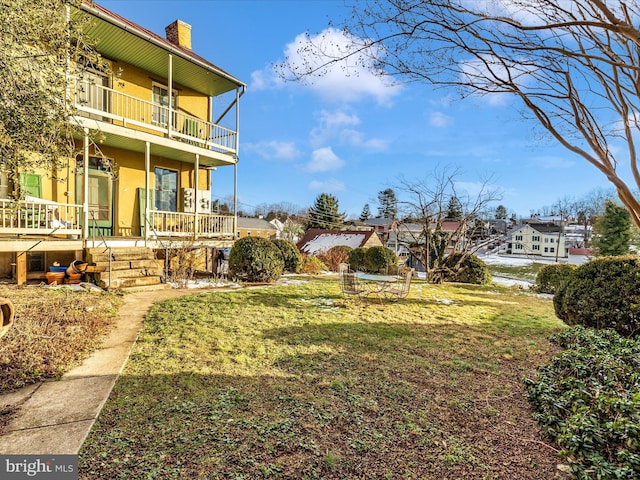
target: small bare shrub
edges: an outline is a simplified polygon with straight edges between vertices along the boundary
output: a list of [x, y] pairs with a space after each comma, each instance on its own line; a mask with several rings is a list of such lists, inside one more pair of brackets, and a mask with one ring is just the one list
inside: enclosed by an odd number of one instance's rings
[[301, 269], [301, 273], [310, 274], [317, 274], [324, 270], [327, 270], [327, 266], [317, 257], [313, 256], [303, 256], [302, 266]]
[[331, 271], [337, 272], [339, 264], [344, 263], [349, 263], [349, 257], [351, 252], [354, 248], [347, 246], [343, 245], [339, 245], [331, 248], [325, 252], [318, 255], [319, 260], [326, 265], [327, 269]]

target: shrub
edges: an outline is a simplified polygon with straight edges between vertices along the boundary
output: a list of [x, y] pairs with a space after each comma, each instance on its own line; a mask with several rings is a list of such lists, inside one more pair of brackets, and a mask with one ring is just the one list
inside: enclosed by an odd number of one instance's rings
[[339, 264], [344, 263], [349, 263], [350, 252], [354, 249], [352, 247], [344, 245], [339, 245], [331, 248], [326, 252], [317, 257], [327, 266], [330, 271], [338, 271]]
[[539, 271], [536, 278], [536, 290], [540, 293], [554, 294], [559, 288], [563, 284], [568, 280], [576, 269], [576, 265], [566, 264], [550, 264], [542, 267]]
[[596, 259], [577, 267], [568, 281], [560, 286], [554, 297], [554, 304], [556, 315], [569, 325], [581, 325], [598, 329], [612, 328], [625, 337], [631, 337], [640, 334], [640, 265], [638, 257], [628, 256], [624, 257], [605, 257]]
[[317, 274], [324, 270], [328, 270], [325, 264], [318, 258], [314, 256], [303, 256], [302, 260], [301, 273], [312, 274]]
[[291, 273], [298, 273], [302, 265], [302, 255], [294, 243], [284, 239], [274, 239], [272, 241], [279, 249], [283, 257], [284, 263], [284, 270]]
[[492, 277], [487, 265], [481, 259], [474, 255], [459, 252], [448, 255], [443, 262], [442, 275], [444, 281], [485, 285], [491, 283]]
[[258, 237], [245, 237], [235, 242], [232, 250], [229, 256], [229, 271], [230, 275], [240, 278], [249, 282], [273, 282], [280, 278], [284, 269], [284, 260], [279, 248], [272, 242], [266, 239]]
[[389, 272], [393, 273], [397, 273], [397, 268], [398, 260], [394, 251], [384, 246], [376, 246], [366, 249], [364, 260], [366, 270], [373, 273], [385, 273]]
[[562, 456], [566, 458], [576, 478], [625, 479], [640, 478], [640, 376], [637, 371], [640, 346], [638, 340], [623, 338], [612, 330], [596, 330], [577, 327], [551, 337], [551, 341], [567, 349], [552, 358], [548, 364], [538, 368], [538, 380], [525, 379], [529, 400], [538, 412], [533, 415], [544, 430], [560, 447]]
[[361, 271], [366, 269], [365, 260], [366, 248], [359, 247], [352, 250], [349, 255], [349, 265], [352, 270]]

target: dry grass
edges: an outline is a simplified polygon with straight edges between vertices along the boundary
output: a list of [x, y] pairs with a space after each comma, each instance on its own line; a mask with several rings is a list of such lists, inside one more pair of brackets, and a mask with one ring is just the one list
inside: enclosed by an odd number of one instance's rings
[[4, 337], [0, 338], [0, 393], [11, 391], [46, 379], [57, 378], [81, 362], [88, 354], [94, 350], [118, 314], [116, 308], [120, 301], [119, 297], [108, 293], [77, 292], [67, 288], [52, 289], [43, 285], [18, 287], [14, 285], [0, 285], [0, 297], [8, 298], [15, 306], [15, 324]]
[[133, 354], [80, 455], [80, 478], [283, 479], [509, 479], [530, 480], [563, 478], [555, 453], [532, 419], [521, 378], [534, 376], [536, 368], [557, 351], [546, 336], [565, 327], [555, 318], [551, 301], [514, 290], [464, 285], [427, 285], [416, 281], [409, 298], [395, 304], [363, 303], [342, 298], [336, 280], [315, 280], [282, 286], [194, 295], [157, 304], [148, 315]]

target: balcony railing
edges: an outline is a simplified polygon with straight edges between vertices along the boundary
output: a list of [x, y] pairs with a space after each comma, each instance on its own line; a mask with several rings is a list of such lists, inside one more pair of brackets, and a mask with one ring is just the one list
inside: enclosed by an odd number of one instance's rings
[[188, 114], [178, 109], [171, 110], [166, 106], [143, 100], [85, 80], [77, 83], [75, 91], [75, 104], [80, 116], [106, 121], [123, 126], [140, 130], [154, 132], [214, 151], [229, 154], [236, 153], [236, 132], [232, 130]]
[[202, 213], [198, 214], [198, 221], [196, 225], [195, 214], [190, 213], [150, 210], [150, 216], [149, 220], [153, 228], [155, 234], [161, 237], [188, 237], [195, 236], [209, 238], [234, 238], [235, 234], [234, 227], [234, 217], [216, 214], [208, 214]]
[[81, 235], [81, 229], [78, 223], [82, 209], [81, 205], [60, 203], [39, 199], [16, 201], [9, 199], [0, 199], [0, 233], [5, 233], [17, 235], [27, 234], [48, 235], [54, 234]]

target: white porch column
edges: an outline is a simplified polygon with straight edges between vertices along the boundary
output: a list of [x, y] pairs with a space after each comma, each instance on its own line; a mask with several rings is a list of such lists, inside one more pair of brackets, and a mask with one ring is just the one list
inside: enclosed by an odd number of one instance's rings
[[240, 88], [236, 88], [236, 99], [235, 97], [236, 105], [236, 110], [235, 127], [236, 129], [235, 146], [234, 180], [234, 210], [233, 233], [233, 239], [236, 240], [237, 222], [237, 214], [238, 210], [237, 205], [237, 168], [239, 160], [239, 154], [240, 121]]
[[144, 225], [140, 226], [143, 228], [145, 245], [145, 247], [147, 243], [149, 238], [149, 231], [151, 227], [150, 217], [149, 213], [150, 207], [150, 143], [148, 140], [145, 144], [145, 209], [144, 213], [143, 218]]
[[82, 192], [83, 200], [82, 198], [83, 230], [83, 240], [87, 240], [89, 236], [89, 204], [88, 199], [89, 193], [89, 130], [85, 128], [84, 130], [83, 145], [83, 188]]
[[172, 54], [169, 54], [168, 63], [168, 119], [167, 123], [168, 135], [170, 139], [172, 136], [173, 108], [172, 105], [173, 101], [172, 82], [173, 58]]
[[194, 198], [195, 202], [194, 219], [194, 239], [198, 238], [199, 228], [199, 205], [198, 201], [199, 179], [199, 154], [195, 155], [194, 188]]

